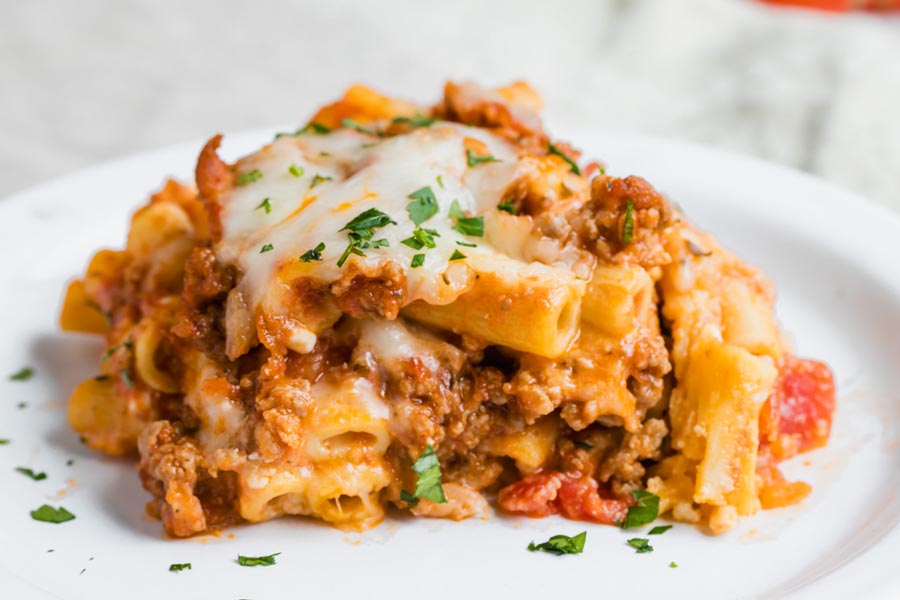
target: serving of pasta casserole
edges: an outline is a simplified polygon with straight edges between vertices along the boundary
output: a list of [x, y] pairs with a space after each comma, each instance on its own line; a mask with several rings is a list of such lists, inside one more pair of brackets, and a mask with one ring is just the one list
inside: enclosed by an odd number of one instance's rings
[[487, 513], [492, 500], [502, 513], [619, 523], [647, 496], [658, 500], [658, 513], [722, 533], [741, 517], [802, 501], [811, 488], [782, 476], [778, 462], [827, 443], [836, 393], [828, 366], [790, 353], [775, 320], [773, 287], [763, 276], [688, 222], [680, 209], [638, 176], [614, 177], [566, 143], [549, 138], [538, 116], [540, 98], [524, 83], [490, 91], [473, 84], [447, 83], [441, 102], [429, 107], [385, 97], [359, 85], [317, 112], [306, 126], [229, 165], [217, 155], [222, 136], [213, 137], [200, 152], [194, 185], [169, 181], [134, 214], [124, 249], [97, 251], [82, 278], [69, 284], [60, 316], [63, 329], [105, 335], [99, 373], [74, 389], [68, 408], [69, 422], [91, 448], [111, 455], [139, 455], [139, 477], [152, 499], [148, 507], [172, 536], [185, 537], [231, 524], [302, 514], [357, 531], [380, 523], [389, 505], [417, 516], [462, 519]]

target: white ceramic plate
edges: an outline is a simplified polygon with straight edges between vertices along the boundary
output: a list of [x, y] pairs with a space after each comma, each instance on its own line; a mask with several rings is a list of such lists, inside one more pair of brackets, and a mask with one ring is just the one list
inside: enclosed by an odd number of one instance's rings
[[[623, 594], [645, 598], [710, 598], [777, 597], [792, 593], [808, 598], [899, 597], [897, 560], [900, 548], [900, 370], [900, 218], [849, 193], [784, 168], [698, 146], [620, 134], [576, 132], [566, 137], [608, 164], [613, 174], [642, 174], [684, 208], [688, 216], [771, 277], [779, 287], [779, 319], [796, 341], [799, 354], [827, 359], [837, 375], [839, 399], [831, 444], [787, 464], [787, 473], [812, 483], [815, 491], [803, 505], [759, 514], [717, 539], [682, 524], [652, 541], [656, 552], [638, 555], [624, 541], [635, 533], [554, 518], [535, 520], [499, 516], [460, 523], [393, 518], [366, 534], [346, 534], [307, 519], [292, 519], [231, 529], [222, 535], [176, 541], [163, 538], [160, 524], [143, 516], [146, 497], [132, 463], [90, 453], [66, 425], [64, 404], [73, 385], [96, 372], [101, 344], [90, 337], [60, 334], [55, 325], [64, 283], [83, 269], [90, 254], [101, 246], [121, 247], [129, 215], [167, 175], [189, 178], [200, 144], [189, 144], [92, 169], [20, 194], [0, 203], [0, 437], [13, 441], [0, 449], [0, 597], [80, 599], [265, 598], [597, 598]], [[586, 529], [589, 533], [583, 555], [558, 557], [525, 551], [528, 543], [558, 533], [574, 534]], [[78, 519], [57, 526], [31, 520], [29, 511], [45, 503], [66, 506]], [[236, 157], [271, 138], [271, 131], [226, 138], [225, 154]], [[264, 555], [281, 552], [274, 567], [244, 568], [235, 563], [236, 554]], [[28, 382], [11, 382], [4, 376], [27, 364], [34, 367], [37, 375]], [[18, 465], [48, 472], [48, 479], [36, 483], [13, 471]], [[193, 571], [167, 572], [174, 562], [192, 562]]]

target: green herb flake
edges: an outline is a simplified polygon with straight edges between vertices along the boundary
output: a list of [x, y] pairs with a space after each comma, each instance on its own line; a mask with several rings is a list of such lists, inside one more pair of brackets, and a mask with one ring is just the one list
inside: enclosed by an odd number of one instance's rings
[[275, 557], [280, 554], [280, 552], [268, 556], [252, 557], [242, 556], [244, 555], [238, 555], [237, 561], [239, 565], [247, 567], [266, 566], [271, 566], [276, 564]]
[[254, 169], [246, 173], [241, 174], [236, 178], [235, 183], [236, 185], [241, 186], [254, 182], [262, 178], [263, 176], [262, 172], [258, 169]]
[[648, 535], [659, 535], [663, 534], [669, 530], [672, 529], [673, 525], [666, 525], [662, 526], [656, 526], [651, 529], [648, 533]]
[[484, 234], [483, 216], [478, 216], [476, 217], [467, 217], [459, 219], [455, 225], [452, 228], [456, 231], [465, 235], [475, 237], [482, 237]]
[[479, 155], [471, 150], [467, 150], [466, 153], [467, 165], [470, 167], [474, 167], [480, 164], [494, 162], [501, 162], [500, 160], [489, 154], [487, 155]]
[[581, 172], [576, 162], [571, 159], [564, 153], [551, 143], [548, 143], [548, 152], [553, 155], [559, 156], [561, 158], [569, 165], [571, 172], [577, 175], [581, 175]]
[[115, 345], [109, 348], [104, 355], [101, 362], [104, 362], [110, 358], [115, 353], [122, 348], [131, 349], [133, 348], [133, 342], [129, 339], [121, 343]]
[[352, 129], [364, 134], [369, 135], [376, 136], [380, 136], [380, 132], [365, 127], [352, 118], [344, 118], [341, 122], [341, 126], [345, 128]]
[[579, 441], [578, 441], [574, 444], [579, 448], [588, 451], [592, 449], [593, 449], [593, 445], [587, 442]]
[[63, 507], [55, 508], [46, 504], [30, 512], [32, 519], [43, 522], [58, 524], [73, 520], [77, 517]]
[[32, 378], [34, 374], [33, 368], [29, 367], [25, 367], [14, 373], [9, 376], [9, 380], [14, 381], [26, 381]]
[[101, 382], [106, 381], [109, 379], [109, 375], [105, 374], [99, 374], [94, 377], [94, 381]]
[[326, 181], [332, 181], [333, 178], [329, 176], [323, 176], [319, 174], [315, 174], [310, 184], [309, 189], [313, 189], [318, 185]]
[[473, 248], [477, 247], [477, 244], [473, 243], [466, 242], [464, 241], [458, 240], [457, 239], [456, 244], [463, 247], [469, 247]]
[[66, 461], [66, 465], [68, 466], [72, 466], [75, 464], [75, 460], [73, 459], [69, 459]]
[[0, 439], [0, 445], [7, 445], [11, 443], [11, 440], [9, 439]]
[[406, 490], [401, 490], [400, 495], [402, 500], [407, 503], [409, 507], [413, 507], [417, 505], [419, 501], [419, 499], [405, 491]]
[[433, 216], [438, 213], [439, 207], [435, 196], [430, 186], [426, 186], [415, 191], [407, 196], [414, 201], [407, 204], [406, 209], [411, 219], [415, 225], [419, 225]]
[[44, 472], [36, 472], [29, 468], [17, 467], [15, 471], [28, 477], [35, 481], [41, 481], [47, 479], [47, 474]]
[[384, 239], [369, 242], [374, 236], [374, 229], [384, 227], [389, 224], [398, 224], [387, 215], [378, 209], [370, 208], [357, 216], [345, 225], [339, 232], [349, 230], [348, 236], [349, 244], [337, 261], [337, 266], [341, 268], [351, 253], [361, 256], [365, 256], [364, 249], [388, 246], [388, 241]]
[[424, 247], [431, 248], [435, 248], [436, 244], [433, 237], [440, 237], [440, 234], [436, 230], [418, 227], [416, 227], [413, 232], [412, 236], [401, 241], [401, 243], [416, 250], [420, 250]]
[[186, 570], [192, 570], [192, 563], [174, 563], [170, 565], [168, 570], [171, 572], [180, 572]]
[[450, 217], [456, 219], [456, 223], [452, 228], [460, 233], [464, 235], [476, 237], [483, 237], [484, 231], [483, 216], [469, 217], [463, 212], [457, 200], [453, 199], [449, 213]]
[[265, 253], [270, 251], [274, 249], [274, 247], [271, 243], [267, 243], [261, 247], [259, 253]]
[[632, 199], [628, 199], [626, 203], [626, 209], [621, 238], [622, 244], [629, 244], [633, 240], [634, 230], [633, 214], [634, 206]]
[[303, 168], [293, 163], [292, 163], [288, 170], [291, 175], [298, 178], [303, 176], [304, 172]]
[[268, 197], [263, 199], [263, 200], [254, 210], [264, 209], [265, 214], [270, 214], [272, 209], [271, 208], [270, 200]]
[[449, 261], [461, 260], [467, 258], [467, 256], [465, 255], [457, 249], [456, 248], [451, 256], [450, 255]]
[[442, 173], [436, 176], [436, 181], [438, 185], [441, 189], [444, 189], [444, 185], [442, 177]]
[[314, 133], [318, 135], [323, 135], [327, 134], [331, 132], [330, 128], [322, 124], [316, 122], [312, 122], [304, 127], [298, 130], [294, 134], [294, 136], [302, 135], [310, 132]]
[[127, 369], [123, 368], [119, 370], [120, 379], [124, 382], [129, 389], [133, 389], [134, 385], [133, 381]]
[[512, 215], [517, 215], [517, 209], [514, 203], [507, 199], [505, 199], [496, 205], [499, 211], [506, 212]]
[[416, 268], [420, 267], [424, 264], [425, 260], [425, 255], [421, 253], [416, 254], [412, 257], [411, 264], [411, 268]]
[[572, 554], [579, 554], [583, 552], [586, 539], [586, 531], [578, 534], [572, 537], [564, 535], [554, 535], [547, 541], [536, 545], [533, 541], [528, 545], [528, 550], [533, 552], [538, 551], [544, 551], [555, 555]]
[[632, 495], [637, 504], [628, 508], [626, 517], [620, 526], [625, 529], [642, 526], [651, 522], [657, 518], [659, 511], [659, 497], [653, 493], [643, 490], [633, 490]]
[[668, 564], [669, 568], [676, 568], [679, 566], [673, 561]]
[[322, 260], [322, 253], [326, 247], [324, 243], [320, 242], [316, 247], [312, 249], [307, 251], [301, 255], [299, 259], [303, 262], [320, 261]]
[[420, 499], [427, 499], [437, 503], [442, 504], [447, 502], [441, 483], [441, 469], [439, 461], [432, 447], [429, 444], [412, 466], [417, 475], [416, 487], [413, 496]]
[[390, 224], [398, 224], [390, 218], [387, 214], [375, 208], [371, 208], [358, 215], [338, 231], [341, 232], [347, 230], [358, 233], [376, 228], [380, 228]]
[[402, 116], [392, 119], [392, 123], [397, 124], [408, 124], [415, 128], [424, 127], [429, 127], [439, 119], [424, 116], [418, 113], [412, 117]]
[[636, 553], [640, 554], [643, 553], [648, 553], [653, 551], [653, 547], [649, 544], [649, 540], [646, 538], [632, 538], [627, 540], [627, 544], [636, 550]]

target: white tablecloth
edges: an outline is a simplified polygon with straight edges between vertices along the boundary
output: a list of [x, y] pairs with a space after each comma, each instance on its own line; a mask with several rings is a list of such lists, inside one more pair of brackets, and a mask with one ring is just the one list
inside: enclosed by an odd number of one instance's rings
[[40, 0], [5, 0], [0, 17], [0, 196], [93, 163], [206, 135], [303, 121], [315, 105], [338, 94], [351, 82], [367, 82], [386, 92], [431, 102], [446, 78], [471, 78], [490, 85], [525, 78], [538, 87], [547, 100], [546, 120], [560, 127], [601, 127], [632, 130], [690, 139], [739, 150], [808, 170], [900, 210], [900, 22], [890, 18], [773, 9], [747, 0], [586, 0], [566, 2], [409, 0], [298, 2]]

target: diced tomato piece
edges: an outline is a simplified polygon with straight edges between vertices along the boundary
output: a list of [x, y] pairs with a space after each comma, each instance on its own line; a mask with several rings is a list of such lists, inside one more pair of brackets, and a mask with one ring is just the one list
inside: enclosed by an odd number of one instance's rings
[[568, 519], [589, 521], [604, 524], [611, 524], [622, 521], [625, 517], [629, 503], [622, 500], [601, 497], [598, 483], [592, 477], [576, 474], [551, 472], [531, 474], [501, 490], [498, 497], [499, 504], [503, 510], [533, 517], [542, 517], [552, 514], [560, 514]]
[[832, 374], [828, 366], [818, 361], [788, 356], [782, 360], [774, 390], [763, 409], [760, 419], [761, 444], [769, 445], [773, 456], [780, 460], [824, 445], [829, 438], [835, 404], [835, 388]]

